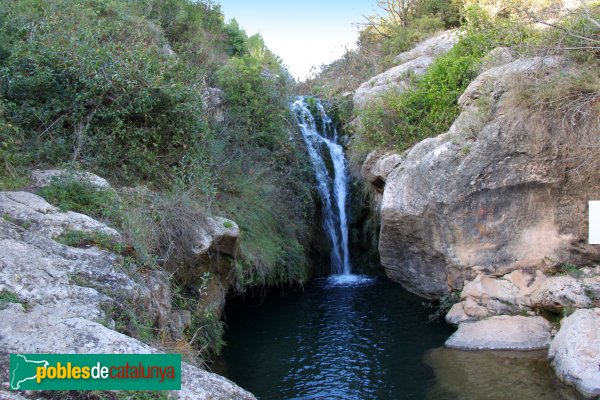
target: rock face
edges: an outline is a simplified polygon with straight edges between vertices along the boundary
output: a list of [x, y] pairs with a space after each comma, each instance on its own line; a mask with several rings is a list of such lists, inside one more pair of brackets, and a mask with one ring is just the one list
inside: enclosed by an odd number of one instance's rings
[[582, 393], [588, 397], [595, 397], [600, 395], [600, 370], [599, 366], [600, 342], [600, 309], [594, 309], [578, 310], [561, 322], [561, 327], [552, 342], [549, 351], [549, 359], [558, 376], [564, 381], [574, 386]]
[[[119, 256], [93, 247], [85, 249], [75, 248], [60, 244], [52, 239], [67, 229], [75, 229], [89, 232], [100, 231], [119, 239], [119, 234], [113, 229], [84, 215], [71, 212], [63, 213], [34, 194], [23, 192], [1, 192], [0, 197], [0, 289], [19, 298], [19, 302], [10, 304], [0, 311], [0, 384], [8, 382], [8, 353], [153, 353], [157, 350], [133, 338], [115, 331], [116, 317], [123, 310], [134, 308], [138, 318], [146, 320], [158, 329], [164, 329], [169, 321], [178, 320], [180, 330], [190, 316], [172, 311], [168, 278], [159, 272], [130, 275]], [[184, 363], [182, 367], [182, 390], [173, 394], [179, 398], [210, 399], [253, 399], [254, 397], [223, 378]]]
[[[532, 268], [542, 271], [561, 262], [580, 264], [592, 263], [600, 259], [600, 250], [587, 245], [587, 230], [582, 222], [587, 219], [587, 201], [595, 196], [600, 187], [596, 178], [583, 174], [576, 176], [567, 173], [568, 166], [561, 157], [563, 146], [557, 133], [560, 127], [524, 111], [515, 103], [512, 82], [523, 79], [548, 67], [559, 68], [560, 59], [548, 57], [516, 60], [487, 70], [471, 83], [459, 100], [462, 112], [447, 133], [422, 141], [403, 154], [394, 156], [392, 164], [385, 161], [393, 155], [372, 155], [364, 166], [363, 174], [376, 192], [383, 190], [380, 209], [381, 223], [379, 247], [382, 265], [391, 279], [404, 285], [408, 290], [427, 298], [437, 298], [455, 289], [460, 289], [465, 281], [474, 279], [479, 274], [501, 276], [518, 269]], [[381, 173], [381, 165], [397, 164], [389, 172]]]
[[550, 344], [551, 336], [551, 325], [547, 320], [541, 317], [509, 316], [504, 315], [493, 317], [475, 322], [464, 323], [460, 325], [458, 330], [446, 341], [445, 345], [450, 348], [469, 350], [534, 350], [547, 348]]
[[224, 92], [218, 88], [208, 88], [203, 91], [202, 95], [203, 103], [203, 108], [205, 113], [213, 118], [217, 122], [223, 122], [225, 118], [224, 110], [225, 110]]
[[413, 49], [397, 56], [394, 60], [398, 65], [372, 78], [368, 81], [362, 84], [356, 91], [353, 98], [354, 105], [357, 109], [361, 109], [390, 90], [404, 91], [408, 87], [411, 75], [420, 75], [424, 73], [429, 65], [439, 56], [449, 51], [458, 42], [458, 33], [454, 30], [450, 30], [430, 38], [420, 43]]

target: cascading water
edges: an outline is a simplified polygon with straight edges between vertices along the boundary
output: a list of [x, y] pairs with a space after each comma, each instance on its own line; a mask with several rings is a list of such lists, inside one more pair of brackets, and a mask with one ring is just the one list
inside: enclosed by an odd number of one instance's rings
[[351, 272], [351, 265], [349, 256], [347, 211], [348, 179], [346, 164], [343, 148], [338, 142], [338, 135], [332, 120], [326, 113], [320, 100], [312, 97], [298, 97], [291, 107], [302, 133], [316, 178], [318, 191], [323, 203], [323, 225], [331, 246], [332, 273], [349, 276]]

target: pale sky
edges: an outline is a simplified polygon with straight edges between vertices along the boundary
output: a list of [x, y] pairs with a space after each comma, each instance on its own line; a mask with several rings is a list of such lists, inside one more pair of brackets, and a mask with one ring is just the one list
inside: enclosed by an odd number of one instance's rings
[[372, 15], [375, 11], [376, 0], [219, 0], [226, 19], [236, 19], [249, 36], [259, 32], [272, 52], [281, 57], [294, 77], [302, 79], [308, 75], [311, 67], [329, 63], [339, 58], [344, 52], [345, 47], [354, 48], [358, 35], [358, 29], [354, 24], [363, 20], [363, 15]]

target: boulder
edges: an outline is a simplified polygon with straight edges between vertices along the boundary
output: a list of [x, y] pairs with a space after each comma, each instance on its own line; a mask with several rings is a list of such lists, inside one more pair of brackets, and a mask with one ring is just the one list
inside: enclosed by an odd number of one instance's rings
[[464, 302], [460, 302], [454, 304], [448, 312], [445, 317], [446, 322], [453, 325], [457, 325], [463, 322], [466, 322], [474, 320], [473, 317], [467, 314], [464, 309]]
[[446, 341], [445, 346], [452, 348], [466, 350], [530, 350], [543, 349], [549, 346], [551, 338], [551, 325], [547, 320], [541, 317], [509, 316], [495, 316], [490, 318], [474, 322], [465, 322], [460, 324], [458, 330]]
[[398, 65], [372, 78], [361, 85], [355, 92], [353, 99], [354, 105], [356, 109], [363, 109], [370, 103], [379, 98], [390, 90], [403, 91], [407, 89], [412, 75], [422, 75], [437, 57], [449, 51], [458, 41], [458, 33], [455, 29], [441, 33], [418, 44], [411, 50], [397, 56], [394, 60]]
[[[561, 129], [560, 121], [549, 121], [521, 109], [515, 101], [518, 88], [514, 88], [513, 82], [526, 79], [543, 71], [555, 71], [561, 68], [561, 59], [554, 57], [535, 57], [530, 59], [520, 59], [484, 71], [469, 86], [459, 100], [462, 111], [447, 133], [421, 141], [396, 159], [401, 161], [386, 176], [380, 208], [381, 225], [379, 243], [381, 262], [388, 276], [414, 293], [426, 298], [439, 298], [453, 290], [461, 289], [464, 282], [474, 280], [478, 274], [501, 276], [519, 269], [545, 270], [559, 263], [591, 264], [600, 259], [600, 249], [587, 245], [587, 230], [581, 222], [587, 216], [587, 203], [600, 189], [599, 180], [588, 172], [576, 176], [567, 174], [568, 166], [562, 156], [564, 149], [555, 129]], [[392, 157], [388, 154], [369, 159], [362, 174], [372, 180], [379, 175], [377, 158]]]
[[75, 179], [84, 182], [101, 189], [110, 189], [111, 187], [107, 180], [89, 172], [79, 171], [75, 172], [61, 169], [50, 169], [46, 170], [35, 170], [31, 171], [31, 176], [33, 185], [39, 188], [47, 186], [54, 180], [63, 177], [71, 176]]
[[388, 176], [394, 169], [397, 166], [401, 163], [402, 157], [398, 154], [387, 152], [382, 153], [376, 152], [372, 152], [367, 157], [363, 164], [361, 173], [364, 179], [374, 187], [377, 192], [382, 193]]
[[481, 274], [472, 281], [466, 283], [461, 294], [461, 300], [471, 299], [477, 305], [482, 307], [487, 311], [487, 315], [496, 315], [516, 313], [527, 307], [532, 307], [533, 305], [531, 298], [532, 293], [539, 289], [546, 279], [543, 273], [539, 271], [529, 273], [519, 270], [498, 278]]
[[457, 324], [465, 320], [475, 320], [494, 315], [513, 314], [525, 311], [532, 311], [536, 309], [543, 309], [555, 313], [561, 313], [565, 309], [576, 309], [592, 307], [593, 302], [588, 295], [595, 292], [594, 282], [600, 282], [600, 277], [577, 278], [570, 276], [545, 276], [541, 271], [527, 271], [517, 270], [501, 277], [497, 277], [481, 274], [471, 281], [466, 282], [461, 293], [461, 302], [454, 306], [447, 315], [446, 322], [453, 324]]
[[600, 308], [578, 310], [561, 321], [561, 327], [551, 343], [548, 356], [552, 366], [561, 380], [573, 386], [587, 397], [596, 397], [600, 395], [600, 363], [599, 359], [600, 353]]
[[584, 284], [582, 280], [569, 276], [555, 276], [545, 279], [544, 283], [532, 296], [531, 301], [535, 307], [560, 314], [565, 308], [588, 308], [592, 306], [592, 302], [585, 292]]
[[217, 253], [224, 254], [235, 258], [240, 255], [240, 245], [239, 241], [240, 231], [238, 225], [234, 222], [228, 219], [220, 217], [207, 217], [204, 224], [196, 228], [193, 244], [192, 253], [200, 257], [207, 254], [210, 250]]

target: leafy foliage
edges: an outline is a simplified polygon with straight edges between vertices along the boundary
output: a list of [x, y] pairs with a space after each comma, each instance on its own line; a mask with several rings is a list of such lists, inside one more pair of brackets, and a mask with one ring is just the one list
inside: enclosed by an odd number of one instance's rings
[[50, 163], [70, 158], [110, 177], [126, 181], [133, 178], [160, 179], [165, 166], [179, 158], [192, 145], [203, 129], [202, 120], [187, 117], [202, 112], [201, 98], [184, 66], [161, 52], [163, 44], [149, 23], [125, 13], [124, 7], [120, 2], [54, 1], [50, 2], [38, 1], [39, 11], [32, 16], [29, 24], [15, 24], [15, 8], [22, 2], [10, 2], [4, 6], [7, 23], [17, 28], [5, 38], [13, 46], [0, 73], [2, 96], [12, 106], [9, 120], [17, 123], [26, 134], [24, 147], [37, 161]]
[[508, 45], [519, 42], [530, 33], [524, 26], [508, 21], [504, 23], [490, 20], [481, 9], [471, 10], [471, 19], [466, 31], [459, 41], [447, 54], [437, 58], [422, 77], [414, 78], [411, 88], [400, 93], [393, 91], [388, 92], [380, 101], [370, 105], [360, 112], [361, 122], [360, 134], [363, 142], [355, 145], [368, 148], [381, 147], [394, 148], [398, 151], [404, 150], [425, 138], [438, 135], [446, 131], [459, 114], [458, 99], [471, 81], [478, 75], [480, 59], [492, 49], [500, 45]]
[[115, 193], [111, 190], [99, 188], [81, 179], [77, 178], [73, 175], [65, 175], [54, 179], [49, 185], [41, 189], [39, 194], [52, 204], [57, 206], [63, 211], [76, 211], [93, 217], [111, 220], [118, 222], [120, 217], [118, 199]]

